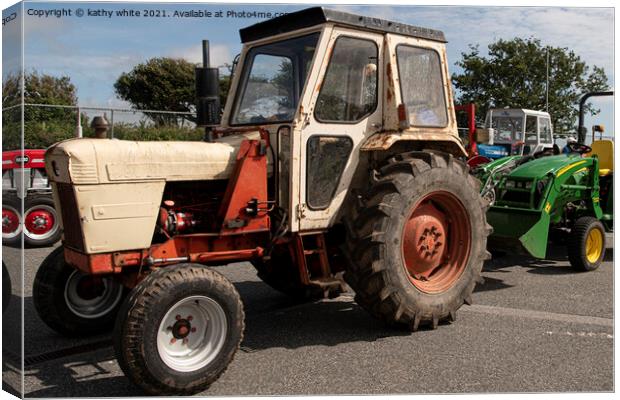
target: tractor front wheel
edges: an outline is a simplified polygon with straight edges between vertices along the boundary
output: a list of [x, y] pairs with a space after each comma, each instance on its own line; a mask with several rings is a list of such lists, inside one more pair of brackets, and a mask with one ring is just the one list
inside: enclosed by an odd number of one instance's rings
[[486, 250], [486, 240], [492, 229], [486, 222], [485, 210], [488, 204], [479, 196], [480, 182], [469, 174], [466, 165], [446, 154], [419, 152], [412, 152], [394, 157], [377, 173], [378, 177], [363, 200], [363, 206], [352, 229], [349, 247], [352, 263], [345, 277], [356, 293], [356, 301], [373, 315], [391, 324], [405, 325], [414, 330], [424, 324], [435, 328], [442, 320], [454, 320], [456, 312], [463, 303], [471, 303], [471, 296], [476, 282], [480, 281], [483, 262], [491, 256]]
[[242, 341], [244, 326], [244, 313], [240, 297], [233, 284], [220, 274], [196, 264], [180, 264], [158, 269], [147, 276], [132, 290], [119, 313], [114, 332], [113, 342], [118, 362], [127, 377], [146, 392], [153, 395], [190, 395], [204, 390], [223, 373], [232, 360]]
[[52, 329], [62, 334], [69, 336], [95, 334], [110, 330], [113, 326], [116, 314], [121, 305], [125, 290], [121, 284], [109, 278], [84, 274], [66, 263], [64, 257], [64, 248], [60, 246], [47, 256], [37, 271], [33, 286], [33, 299], [35, 308], [40, 318]]
[[592, 271], [598, 268], [605, 256], [605, 230], [603, 224], [597, 219], [593, 217], [580, 217], [575, 223], [570, 233], [567, 244], [567, 251], [569, 260], [572, 267], [579, 271]]

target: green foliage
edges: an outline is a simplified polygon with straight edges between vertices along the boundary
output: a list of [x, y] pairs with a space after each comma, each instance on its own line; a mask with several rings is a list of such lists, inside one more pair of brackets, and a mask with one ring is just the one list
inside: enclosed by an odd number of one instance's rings
[[[592, 69], [572, 51], [566, 48], [543, 46], [538, 39], [531, 38], [527, 39], [516, 38], [511, 40], [498, 40], [488, 46], [488, 56], [481, 55], [478, 45], [470, 47], [470, 51], [462, 54], [462, 59], [455, 64], [463, 69], [462, 74], [453, 74], [452, 81], [459, 92], [458, 103], [475, 103], [479, 113], [478, 118], [483, 118], [488, 108], [525, 108], [537, 110], [545, 110], [546, 56], [549, 51], [549, 112], [554, 123], [554, 131], [558, 134], [575, 133], [579, 99], [583, 93], [608, 89], [608, 79], [603, 69], [593, 65]], [[588, 112], [595, 116], [599, 111], [588, 106]]]
[[[119, 98], [129, 102], [137, 109], [147, 109], [186, 112], [190, 112], [194, 109], [195, 97], [195, 79], [194, 64], [182, 59], [164, 58], [153, 58], [144, 63], [136, 65], [130, 72], [121, 74], [114, 85], [115, 91]], [[180, 117], [175, 115], [154, 114], [149, 116], [157, 125], [178, 125]], [[195, 118], [187, 116], [182, 118], [190, 120]]]

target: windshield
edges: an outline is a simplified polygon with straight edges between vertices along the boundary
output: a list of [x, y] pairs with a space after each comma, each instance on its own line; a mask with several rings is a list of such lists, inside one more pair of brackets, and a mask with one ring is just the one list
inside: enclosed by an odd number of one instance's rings
[[259, 124], [285, 122], [292, 121], [307, 77], [319, 37], [319, 32], [310, 35], [269, 44], [252, 48], [247, 54], [232, 118], [231, 125]]
[[497, 116], [492, 116], [492, 128], [495, 129], [494, 142], [499, 143], [511, 143], [522, 140], [523, 124], [523, 118], [519, 117]]

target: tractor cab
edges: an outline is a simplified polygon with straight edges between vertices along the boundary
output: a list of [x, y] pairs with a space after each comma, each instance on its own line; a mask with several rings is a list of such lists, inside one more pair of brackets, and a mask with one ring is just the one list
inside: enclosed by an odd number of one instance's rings
[[493, 136], [489, 143], [478, 145], [479, 155], [492, 159], [515, 155], [528, 155], [553, 148], [553, 135], [550, 115], [546, 112], [524, 109], [490, 109], [487, 113], [485, 120], [485, 128], [493, 128]]

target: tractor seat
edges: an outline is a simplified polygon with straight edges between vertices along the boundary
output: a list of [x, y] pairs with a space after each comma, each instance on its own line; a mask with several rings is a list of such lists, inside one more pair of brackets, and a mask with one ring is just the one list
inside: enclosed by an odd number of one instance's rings
[[592, 150], [587, 156], [596, 155], [599, 160], [599, 175], [604, 176], [609, 175], [613, 173], [613, 160], [614, 144], [612, 140], [600, 140], [592, 142], [591, 146]]

